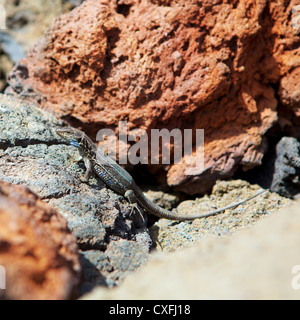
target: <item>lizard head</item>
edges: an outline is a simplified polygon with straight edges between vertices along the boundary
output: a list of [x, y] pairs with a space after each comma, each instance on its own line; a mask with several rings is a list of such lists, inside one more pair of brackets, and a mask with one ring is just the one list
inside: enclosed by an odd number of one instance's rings
[[56, 129], [56, 133], [64, 139], [66, 140], [72, 145], [76, 147], [80, 147], [82, 140], [84, 136], [84, 133], [77, 129], [69, 127], [65, 127], [67, 128], [60, 128]]

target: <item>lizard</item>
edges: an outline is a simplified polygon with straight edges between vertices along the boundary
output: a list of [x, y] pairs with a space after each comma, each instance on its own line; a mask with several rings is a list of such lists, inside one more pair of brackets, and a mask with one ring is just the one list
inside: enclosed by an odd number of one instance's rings
[[132, 204], [139, 204], [147, 212], [161, 218], [180, 221], [191, 220], [212, 216], [220, 213], [228, 209], [236, 207], [254, 198], [264, 192], [266, 191], [262, 189], [254, 195], [248, 198], [213, 211], [199, 214], [189, 215], [180, 215], [165, 209], [157, 205], [145, 196], [142, 191], [135, 182], [132, 176], [121, 166], [108, 156], [83, 132], [81, 130], [70, 127], [56, 128], [56, 133], [71, 145], [77, 147], [86, 167], [86, 171], [82, 181], [88, 182], [92, 172], [94, 171], [97, 177], [101, 179], [110, 189], [122, 195]]

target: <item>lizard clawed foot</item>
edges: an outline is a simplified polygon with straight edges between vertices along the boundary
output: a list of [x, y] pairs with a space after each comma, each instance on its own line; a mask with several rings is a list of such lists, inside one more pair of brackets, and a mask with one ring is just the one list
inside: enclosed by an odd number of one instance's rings
[[[139, 228], [141, 227], [145, 227], [147, 224], [147, 217], [142, 210], [138, 206], [136, 197], [133, 191], [131, 190], [129, 190], [125, 192], [124, 196], [129, 202], [131, 206], [131, 210], [130, 215], [133, 219], [132, 219], [137, 227]], [[135, 208], [138, 213], [136, 214], [134, 214]]]
[[90, 177], [90, 175], [86, 176], [88, 175], [83, 175], [85, 176], [82, 176], [79, 178], [81, 182], [86, 183], [89, 181]]
[[[130, 204], [131, 208], [130, 216], [134, 222], [137, 228], [144, 227], [147, 225], [147, 217], [144, 213], [142, 209], [141, 210], [137, 204], [138, 203], [132, 203], [134, 204]], [[134, 212], [135, 211], [137, 212]]]

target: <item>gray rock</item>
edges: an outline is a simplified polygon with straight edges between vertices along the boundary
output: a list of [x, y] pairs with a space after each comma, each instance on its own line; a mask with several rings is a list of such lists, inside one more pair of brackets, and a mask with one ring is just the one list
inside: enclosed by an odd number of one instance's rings
[[[251, 226], [275, 212], [280, 208], [291, 204], [293, 200], [282, 197], [276, 193], [272, 193], [268, 191], [237, 207], [225, 211], [215, 216], [212, 216], [205, 219], [197, 219], [193, 221], [188, 221], [180, 222], [161, 219], [151, 226], [150, 231], [153, 243], [157, 250], [168, 252], [173, 252], [184, 248], [193, 246], [200, 242], [209, 239], [227, 237], [244, 228]], [[231, 181], [218, 181], [214, 187], [211, 194], [195, 200], [189, 200], [181, 202], [177, 209], [180, 214], [188, 213], [207, 212], [250, 197], [256, 193], [261, 188], [257, 185], [252, 185], [245, 181], [241, 180], [233, 180]]]
[[147, 261], [148, 251], [145, 246], [134, 241], [118, 240], [120, 241], [114, 241], [109, 244], [107, 250], [101, 254], [94, 250], [90, 250], [83, 252], [84, 277], [89, 280], [85, 282], [81, 289], [81, 295], [89, 291], [96, 285], [107, 286], [111, 288], [116, 284], [120, 284], [124, 279], [128, 272], [132, 272], [134, 271]]
[[279, 142], [276, 147], [276, 156], [275, 167], [271, 187], [271, 191], [276, 192], [283, 196], [291, 198], [300, 192], [300, 181], [299, 177], [300, 173], [300, 168], [295, 165], [293, 159], [299, 159], [300, 155], [300, 144], [296, 138], [290, 137], [283, 137]]
[[7, 33], [3, 32], [0, 31], [0, 40], [2, 47], [2, 49], [4, 52], [9, 58], [13, 63], [17, 63], [21, 59], [25, 58], [25, 53], [21, 45], [15, 41], [15, 40], [12, 36]]
[[299, 253], [300, 239], [300, 201], [297, 205], [281, 209], [280, 212], [269, 215], [251, 228], [246, 228], [228, 237], [207, 239], [198, 243], [190, 248], [186, 248], [171, 254], [159, 252], [155, 253], [145, 266], [139, 269], [135, 274], [131, 275], [118, 287], [111, 290], [99, 287], [89, 294], [85, 295], [82, 299], [117, 300], [131, 300], [172, 299], [176, 300], [215, 299], [295, 299], [300, 300], [300, 257]]
[[[45, 201], [55, 208], [67, 219], [69, 228], [76, 237], [79, 245], [85, 257], [92, 255], [94, 259], [89, 259], [90, 264], [97, 260], [94, 271], [99, 273], [97, 277], [102, 278], [100, 271], [108, 274], [113, 267], [116, 277], [112, 276], [102, 283], [110, 286], [115, 284], [129, 272], [136, 268], [147, 259], [151, 240], [147, 229], [143, 226], [136, 226], [132, 209], [124, 199], [105, 187], [103, 183], [94, 177], [88, 183], [82, 183], [80, 177], [84, 174], [85, 168], [76, 148], [65, 144], [55, 133], [56, 128], [63, 125], [63, 122], [32, 104], [23, 102], [5, 95], [0, 95], [0, 180], [27, 186]], [[118, 245], [122, 240], [128, 256], [120, 255], [121, 250], [110, 250], [114, 245]], [[128, 264], [128, 257], [136, 263]], [[92, 284], [91, 279], [86, 278], [87, 283]], [[87, 271], [85, 276], [90, 276]], [[117, 259], [119, 263], [114, 263]]]

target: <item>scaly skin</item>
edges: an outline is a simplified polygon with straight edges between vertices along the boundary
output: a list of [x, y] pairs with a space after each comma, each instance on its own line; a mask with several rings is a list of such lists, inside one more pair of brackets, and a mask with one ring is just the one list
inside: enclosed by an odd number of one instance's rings
[[84, 177], [84, 181], [88, 181], [92, 171], [111, 189], [124, 196], [128, 199], [131, 204], [139, 203], [147, 212], [159, 217], [171, 220], [177, 220], [181, 221], [198, 219], [218, 214], [228, 209], [233, 208], [250, 200], [264, 192], [266, 190], [261, 190], [253, 196], [244, 200], [240, 201], [219, 209], [201, 214], [189, 215], [188, 216], [176, 214], [160, 207], [147, 198], [136, 184], [130, 174], [113, 160], [107, 156], [94, 144], [92, 140], [81, 131], [70, 127], [62, 128], [56, 130], [57, 134], [68, 141], [72, 145], [78, 148], [81, 155], [85, 163], [86, 168], [86, 172]]

